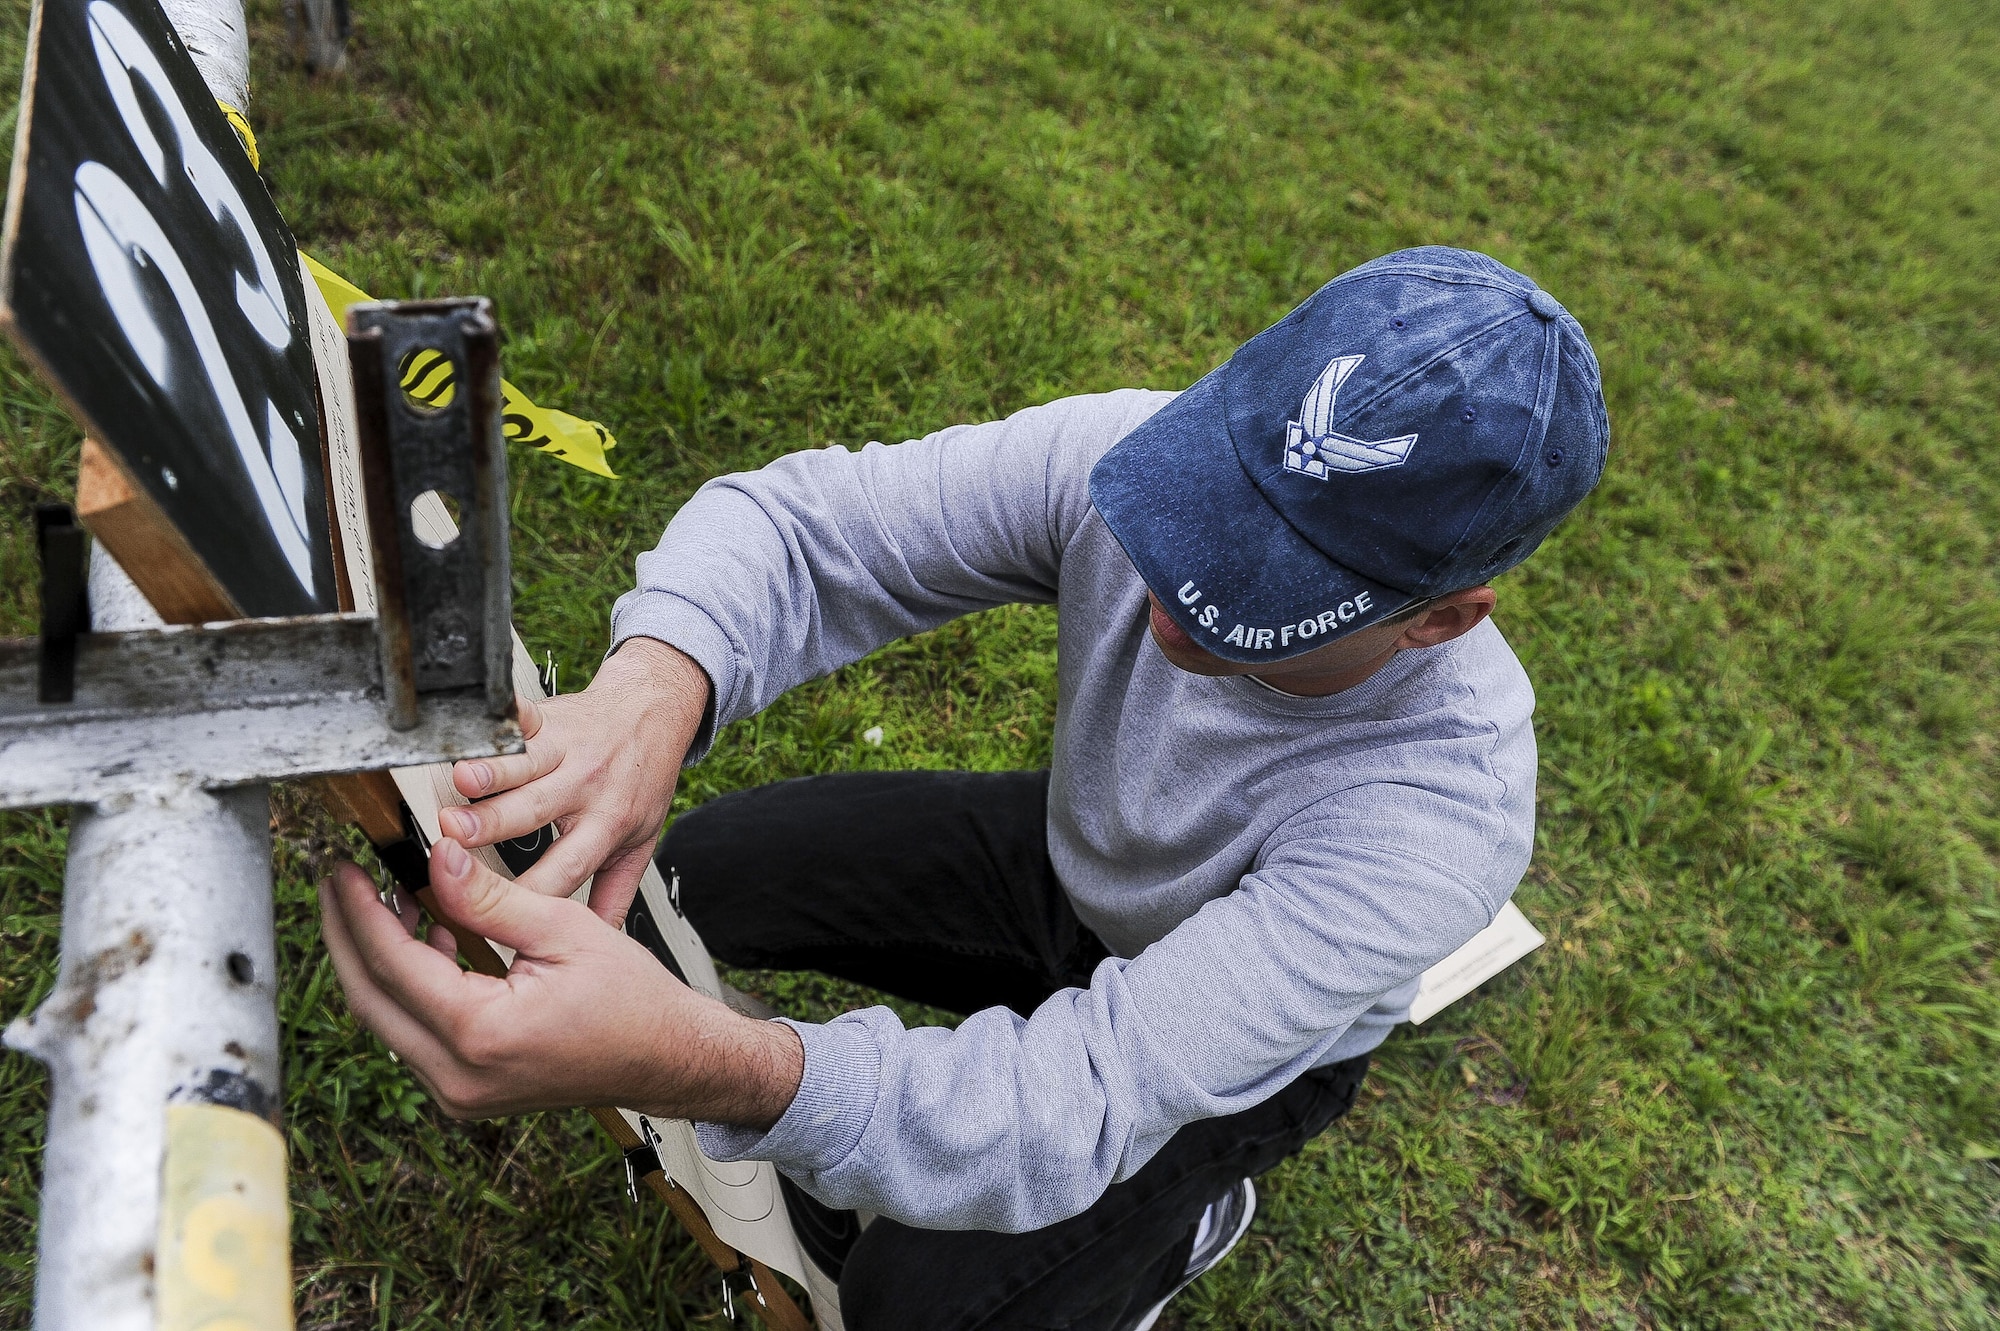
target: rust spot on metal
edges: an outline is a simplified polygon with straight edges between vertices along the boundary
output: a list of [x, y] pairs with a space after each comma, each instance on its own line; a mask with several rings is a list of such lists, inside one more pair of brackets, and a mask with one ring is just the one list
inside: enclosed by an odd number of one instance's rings
[[144, 931], [135, 929], [122, 943], [100, 950], [81, 965], [75, 979], [75, 995], [65, 1011], [71, 1021], [81, 1025], [95, 1013], [97, 994], [101, 988], [150, 960], [154, 950], [153, 942]]

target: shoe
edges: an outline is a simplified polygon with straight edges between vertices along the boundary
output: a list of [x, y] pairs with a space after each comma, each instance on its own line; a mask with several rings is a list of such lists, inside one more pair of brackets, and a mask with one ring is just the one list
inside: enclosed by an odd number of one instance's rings
[[1207, 1207], [1200, 1220], [1183, 1277], [1173, 1290], [1130, 1326], [1129, 1331], [1152, 1331], [1168, 1303], [1194, 1281], [1223, 1260], [1250, 1226], [1256, 1209], [1256, 1192], [1252, 1180], [1246, 1179]]

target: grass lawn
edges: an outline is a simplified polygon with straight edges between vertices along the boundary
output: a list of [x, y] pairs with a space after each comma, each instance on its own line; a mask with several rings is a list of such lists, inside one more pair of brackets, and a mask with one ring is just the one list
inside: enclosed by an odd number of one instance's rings
[[[620, 437], [612, 483], [527, 453], [514, 457], [517, 606], [523, 633], [582, 685], [635, 557], [703, 478], [805, 446], [899, 438], [1083, 390], [1185, 385], [1336, 272], [1393, 247], [1436, 241], [1484, 248], [1552, 288], [1594, 335], [1613, 417], [1613, 461], [1598, 494], [1501, 592], [1500, 621], [1538, 686], [1542, 813], [1535, 864], [1517, 896], [1550, 945], [1470, 1000], [1388, 1041], [1357, 1113], [1272, 1177], [1248, 1245], [1175, 1307], [1170, 1327], [2000, 1327], [2000, 808], [2000, 605], [1994, 532], [2000, 528], [2000, 40], [1981, 0], [1545, 0], [1349, 0], [1342, 4], [677, 0], [359, 0], [352, 75], [315, 84], [284, 62], [277, 0], [257, 0], [255, 122], [273, 192], [304, 246], [377, 295], [489, 293], [507, 329], [506, 373], [540, 401], [604, 420]], [[655, 1205], [629, 1206], [616, 1157], [579, 1113], [459, 1127], [443, 1120], [347, 1014], [319, 945], [309, 885], [350, 837], [289, 791], [278, 798], [287, 1099], [303, 1327], [680, 1327], [720, 1316], [709, 1269]], [[887, 649], [734, 728], [682, 785], [680, 805], [797, 773], [886, 766], [1027, 767], [1047, 760], [1054, 703], [1053, 614], [1012, 609]], [[30, 502], [72, 490], [76, 433], [16, 359], [0, 355], [0, 631], [33, 630]], [[52, 983], [65, 826], [53, 812], [0, 818], [0, 1009], [25, 1011]], [[26, 1325], [44, 1078], [35, 1062], [0, 1057], [0, 1324]], [[793, 1014], [828, 1014], [864, 996], [806, 976], [745, 978]], [[28, 5], [4, 0], [0, 79], [17, 80]]]

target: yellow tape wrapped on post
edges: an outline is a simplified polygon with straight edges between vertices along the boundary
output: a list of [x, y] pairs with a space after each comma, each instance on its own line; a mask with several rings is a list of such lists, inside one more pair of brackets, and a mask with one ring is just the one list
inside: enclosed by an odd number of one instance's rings
[[262, 1118], [234, 1108], [203, 1104], [173, 1104], [166, 1107], [166, 1140], [155, 1270], [158, 1331], [289, 1331], [293, 1326], [284, 1140], [278, 1130]]
[[[605, 458], [605, 451], [616, 446], [616, 440], [601, 424], [537, 406], [516, 388], [502, 380], [502, 430], [508, 440], [529, 445], [594, 474], [616, 479]], [[449, 404], [455, 392], [451, 362], [440, 356], [418, 354], [400, 368], [403, 390], [434, 406]], [[309, 256], [301, 254], [307, 268], [336, 317], [343, 317], [347, 306], [374, 298]]]
[[243, 112], [231, 104], [218, 100], [217, 104], [237, 136], [247, 155], [254, 170], [261, 170], [260, 154], [254, 134]]

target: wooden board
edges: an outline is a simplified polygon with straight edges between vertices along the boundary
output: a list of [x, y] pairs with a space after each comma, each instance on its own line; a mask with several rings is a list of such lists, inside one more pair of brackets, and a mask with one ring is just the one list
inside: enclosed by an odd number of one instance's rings
[[0, 251], [0, 319], [60, 392], [99, 449], [91, 466], [117, 484], [100, 487], [97, 529], [140, 586], [157, 561], [173, 567], [182, 584], [155, 599], [159, 610], [203, 603], [202, 585], [223, 590], [226, 606], [204, 605], [203, 617], [331, 612], [337, 601], [304, 294], [290, 234], [156, 0], [46, 0], [36, 6]]
[[187, 541], [145, 490], [136, 486], [115, 457], [93, 439], [86, 438], [82, 445], [77, 492], [77, 507], [80, 520], [111, 552], [122, 568], [138, 571], [134, 581], [161, 617], [171, 624], [196, 623], [242, 617], [233, 599], [208, 571]]

